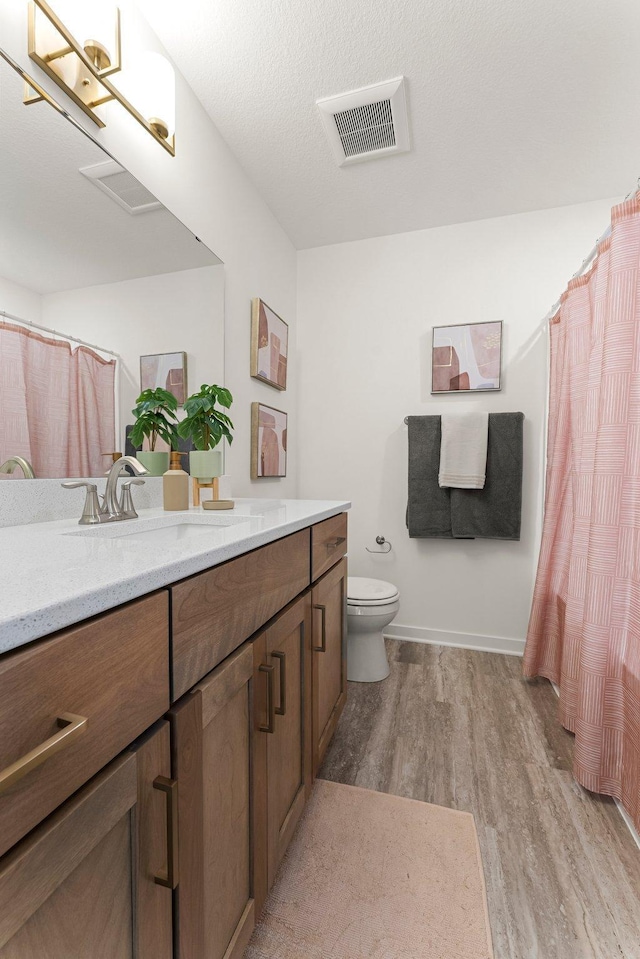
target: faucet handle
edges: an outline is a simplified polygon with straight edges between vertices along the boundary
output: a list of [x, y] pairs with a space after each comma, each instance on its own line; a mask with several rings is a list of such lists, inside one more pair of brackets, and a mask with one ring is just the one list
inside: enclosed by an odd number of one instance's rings
[[134, 507], [132, 498], [131, 489], [131, 485], [145, 485], [145, 479], [133, 478], [128, 480], [121, 485], [122, 493], [120, 508], [122, 513], [128, 518], [136, 518], [138, 515]]
[[61, 483], [62, 488], [71, 489], [85, 487], [87, 491], [84, 505], [82, 515], [79, 521], [79, 525], [93, 525], [102, 522], [101, 515], [103, 511], [100, 506], [97, 493], [97, 485], [84, 481], [66, 481]]

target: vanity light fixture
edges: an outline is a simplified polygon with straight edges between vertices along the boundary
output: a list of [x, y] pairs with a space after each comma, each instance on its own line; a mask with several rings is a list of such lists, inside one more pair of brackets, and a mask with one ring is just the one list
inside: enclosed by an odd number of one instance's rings
[[[107, 0], [56, 0], [57, 13], [45, 0], [29, 0], [28, 52], [30, 57], [76, 104], [99, 127], [105, 127], [105, 122], [96, 110], [112, 100], [120, 103], [171, 155], [175, 155], [175, 78], [172, 65], [158, 53], [141, 53], [137, 63], [121, 65], [120, 10]], [[40, 93], [31, 90], [25, 96], [25, 105], [44, 99]], [[120, 74], [117, 87], [109, 78], [116, 73]]]

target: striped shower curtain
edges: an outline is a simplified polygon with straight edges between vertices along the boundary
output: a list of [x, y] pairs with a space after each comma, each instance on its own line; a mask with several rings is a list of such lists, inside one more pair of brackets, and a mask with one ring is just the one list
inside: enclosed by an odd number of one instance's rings
[[542, 543], [524, 660], [525, 677], [544, 676], [560, 686], [560, 721], [575, 734], [574, 775], [585, 788], [619, 798], [640, 829], [640, 193], [613, 209], [611, 235], [600, 244], [595, 262], [587, 274], [571, 282], [551, 323], [551, 374], [546, 497]]
[[10, 323], [1, 323], [0, 328], [0, 463], [18, 454], [32, 463], [37, 477], [59, 477], [100, 476], [108, 465], [104, 454], [114, 450], [115, 404], [114, 394], [115, 360], [103, 360], [96, 352], [83, 346], [73, 349], [70, 342], [52, 339]]

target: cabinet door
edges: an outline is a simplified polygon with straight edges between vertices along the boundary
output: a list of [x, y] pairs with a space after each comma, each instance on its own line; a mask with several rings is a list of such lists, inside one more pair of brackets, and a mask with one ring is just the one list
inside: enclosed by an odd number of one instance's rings
[[252, 869], [253, 817], [251, 756], [252, 742], [252, 698], [253, 654], [251, 644], [246, 644], [211, 673], [171, 710], [174, 772], [179, 781], [179, 849], [180, 879], [177, 891], [178, 955], [182, 959], [238, 959], [242, 956], [255, 922]]
[[167, 881], [165, 794], [153, 786], [171, 786], [168, 777], [170, 761], [168, 723], [161, 723], [139, 747], [115, 760], [0, 860], [0, 959], [133, 959], [172, 959], [172, 890], [154, 880]]
[[313, 774], [316, 774], [335, 729], [346, 700], [347, 677], [346, 660], [346, 604], [347, 562], [344, 558], [312, 586], [313, 626], [312, 636], [313, 664]]
[[302, 812], [311, 784], [310, 633], [310, 596], [308, 592], [283, 611], [254, 643], [254, 664], [256, 671], [256, 777], [263, 805], [257, 837], [256, 863], [259, 876], [257, 880], [258, 902], [261, 907], [267, 889], [273, 883], [278, 867]]

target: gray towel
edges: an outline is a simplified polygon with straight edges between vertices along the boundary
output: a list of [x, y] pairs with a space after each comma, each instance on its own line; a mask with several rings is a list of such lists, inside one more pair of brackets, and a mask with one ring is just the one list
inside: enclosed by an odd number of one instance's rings
[[524, 414], [520, 412], [490, 414], [489, 419], [486, 481], [483, 490], [471, 490], [451, 489], [451, 502], [452, 534], [454, 538], [484, 538], [510, 540], [520, 540], [523, 462], [523, 428]]
[[406, 520], [410, 538], [488, 538], [515, 540], [520, 539], [523, 437], [523, 412], [489, 414], [487, 477], [483, 490], [469, 490], [440, 488], [438, 482], [441, 431], [440, 416], [408, 416], [409, 448], [409, 490]]
[[441, 439], [441, 416], [408, 416], [408, 425], [409, 489], [406, 521], [410, 537], [452, 537], [450, 492], [449, 488], [440, 488], [438, 481], [438, 473]]

